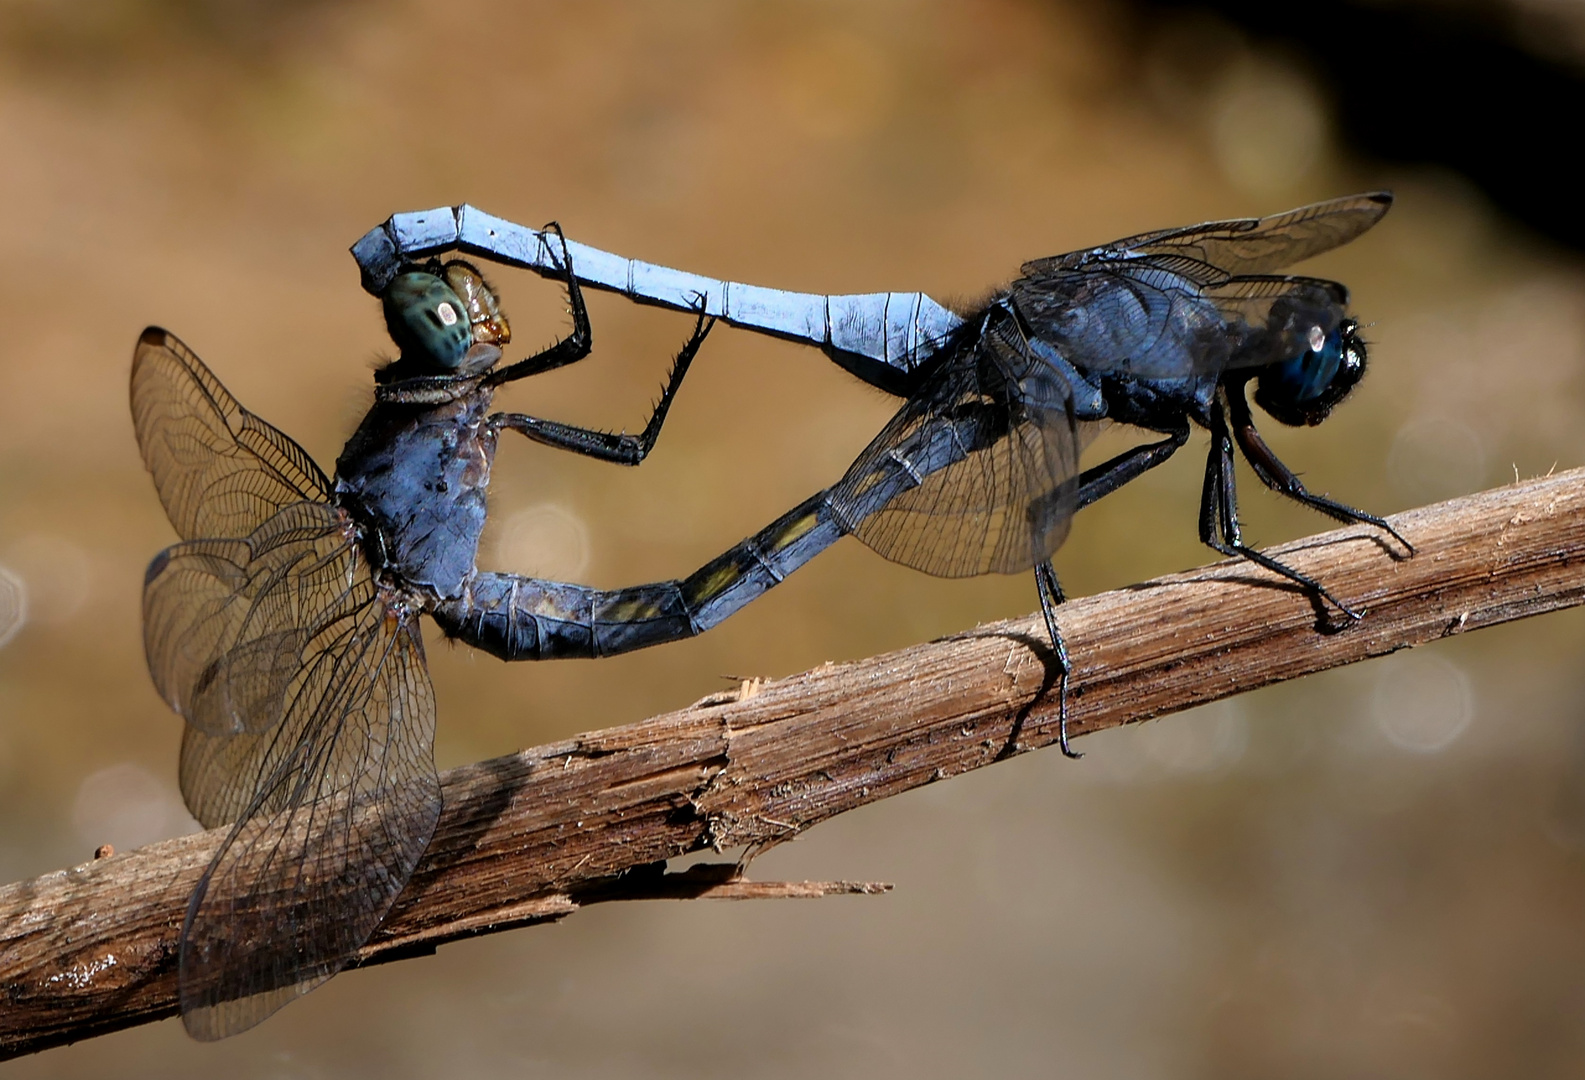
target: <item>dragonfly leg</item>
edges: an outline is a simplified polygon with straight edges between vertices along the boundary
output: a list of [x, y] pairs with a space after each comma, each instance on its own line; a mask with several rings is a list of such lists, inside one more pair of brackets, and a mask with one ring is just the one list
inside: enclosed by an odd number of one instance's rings
[[492, 372], [486, 380], [491, 385], [497, 385], [549, 371], [587, 358], [592, 348], [592, 330], [578, 278], [574, 274], [571, 257], [559, 225], [552, 221], [545, 226], [545, 232], [554, 233], [561, 247], [559, 266], [561, 276], [567, 290], [568, 302], [574, 325], [571, 334], [536, 355]]
[[684, 579], [604, 590], [504, 573], [476, 573], [461, 597], [441, 601], [432, 611], [437, 623], [451, 636], [508, 661], [607, 656], [690, 637], [708, 630], [734, 614], [846, 534], [822, 491]]
[[673, 399], [697, 352], [715, 322], [701, 312], [692, 335], [675, 359], [667, 383], [640, 435], [616, 434], [569, 425], [521, 414], [508, 413], [494, 414], [488, 421], [494, 431], [503, 429], [515, 431], [539, 443], [605, 461], [627, 465], [636, 465], [643, 461], [657, 440]]
[[1067, 730], [1067, 695], [1071, 671], [1069, 656], [1055, 616], [1055, 608], [1066, 600], [1051, 562], [1047, 558], [1035, 566], [1036, 583], [1043, 616], [1059, 671], [1058, 693], [1059, 697], [1059, 746], [1066, 757], [1075, 760], [1084, 756], [1071, 748]]
[[1298, 478], [1273, 452], [1256, 429], [1248, 402], [1241, 392], [1229, 395], [1230, 425], [1233, 436], [1258, 478], [1272, 490], [1335, 519], [1350, 524], [1368, 524], [1381, 529], [1398, 541], [1412, 557], [1415, 550], [1412, 544], [1381, 517], [1358, 510], [1324, 496], [1311, 494]]
[[1244, 544], [1237, 509], [1234, 443], [1228, 428], [1222, 403], [1220, 399], [1213, 404], [1210, 420], [1211, 446], [1207, 460], [1200, 514], [1200, 537], [1202, 542], [1223, 554], [1244, 558], [1299, 585], [1309, 592], [1335, 607], [1351, 620], [1359, 620], [1363, 615], [1339, 600], [1319, 582]]
[[1167, 429], [1167, 439], [1130, 448], [1101, 464], [1085, 471], [1080, 478], [1076, 510], [1092, 504], [1166, 461], [1188, 441], [1190, 430], [1186, 423], [1181, 429]]

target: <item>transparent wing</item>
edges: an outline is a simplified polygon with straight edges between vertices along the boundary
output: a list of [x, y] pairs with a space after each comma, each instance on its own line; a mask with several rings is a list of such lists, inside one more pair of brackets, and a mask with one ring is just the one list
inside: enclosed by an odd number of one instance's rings
[[[148, 569], [144, 598], [145, 655], [157, 690], [190, 727], [217, 738], [270, 732], [279, 725], [286, 707], [286, 694], [314, 628], [332, 622], [366, 599], [372, 585], [336, 511], [323, 503], [295, 503], [279, 512], [244, 539], [204, 539], [178, 544], [157, 556]], [[209, 828], [237, 820], [261, 776], [229, 778], [232, 790], [217, 792], [213, 776], [199, 786], [183, 785], [189, 808]]]
[[1143, 234], [1100, 247], [1025, 264], [1009, 295], [1031, 333], [1060, 351], [1066, 360], [1090, 372], [1118, 372], [1151, 379], [1182, 378], [1291, 359], [1304, 353], [1313, 326], [1328, 334], [1343, 318], [1348, 296], [1343, 286], [1313, 278], [1275, 275], [1271, 272], [1348, 242], [1375, 224], [1392, 204], [1389, 193], [1371, 193], [1327, 201], [1265, 218], [1217, 222]]
[[320, 503], [287, 506], [243, 541], [200, 540], [174, 546], [154, 562], [145, 591], [146, 648], [157, 685], [188, 722], [182, 748], [181, 783], [188, 805], [205, 825], [238, 822], [194, 891], [181, 937], [180, 990], [184, 1023], [197, 1038], [220, 1038], [251, 1026], [335, 973], [356, 954], [404, 886], [431, 837], [442, 804], [433, 759], [434, 703], [414, 614], [387, 605], [335, 510]]
[[1180, 273], [1173, 260], [1146, 256], [1013, 283], [1010, 299], [1031, 333], [1056, 349], [1071, 363], [1088, 372], [1117, 372], [1150, 379], [1171, 379], [1218, 373], [1232, 367], [1252, 367], [1297, 357], [1305, 351], [1313, 325], [1328, 333], [1345, 317], [1348, 299], [1346, 288], [1334, 282], [1295, 276], [1253, 275], [1197, 282]]
[[1024, 571], [1049, 556], [1065, 539], [1075, 506], [1082, 436], [1072, 414], [1070, 388], [1060, 375], [1031, 356], [1006, 310], [993, 309], [980, 336], [965, 341], [970, 357], [948, 357], [921, 391], [910, 399], [831, 490], [830, 505], [851, 533], [885, 558], [939, 576], [955, 577]]
[[170, 520], [182, 539], [245, 537], [283, 507], [301, 501], [327, 502], [332, 494], [329, 481], [303, 449], [285, 435], [243, 409], [200, 360], [173, 335], [152, 326], [144, 331], [135, 350], [131, 378], [131, 403], [138, 443]]
[[[1268, 274], [1350, 242], [1376, 224], [1391, 207], [1393, 199], [1389, 192], [1372, 192], [1324, 201], [1268, 217], [1230, 220], [1148, 232], [1094, 248], [1026, 263], [1020, 273], [1034, 277], [1113, 260], [1125, 252], [1170, 257], [1206, 268], [1214, 277]], [[1189, 277], [1207, 271], [1180, 267]]]

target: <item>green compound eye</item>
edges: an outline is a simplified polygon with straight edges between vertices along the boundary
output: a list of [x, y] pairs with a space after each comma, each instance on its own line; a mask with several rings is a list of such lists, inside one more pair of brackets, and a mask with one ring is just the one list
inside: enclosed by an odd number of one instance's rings
[[455, 291], [436, 275], [420, 271], [411, 271], [399, 275], [385, 291], [383, 301], [388, 330], [401, 351], [403, 358], [448, 371], [457, 370], [472, 343], [472, 331], [465, 307]]

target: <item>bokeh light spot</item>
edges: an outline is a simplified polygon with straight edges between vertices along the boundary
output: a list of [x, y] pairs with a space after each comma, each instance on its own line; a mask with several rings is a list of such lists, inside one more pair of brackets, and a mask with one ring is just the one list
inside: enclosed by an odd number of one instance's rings
[[1432, 502], [1472, 492], [1483, 486], [1487, 467], [1485, 450], [1480, 436], [1464, 422], [1445, 416], [1423, 416], [1406, 422], [1396, 433], [1387, 457], [1386, 467], [1389, 480], [1401, 495], [1415, 502]]
[[1371, 701], [1371, 712], [1379, 729], [1393, 745], [1413, 753], [1432, 754], [1444, 750], [1460, 737], [1473, 720], [1475, 713], [1474, 695], [1468, 677], [1457, 665], [1433, 653], [1416, 651], [1385, 659]]
[[1258, 61], [1234, 64], [1213, 105], [1211, 124], [1212, 145], [1219, 165], [1232, 183], [1253, 194], [1278, 194], [1294, 187], [1308, 174], [1322, 154], [1327, 138], [1327, 121], [1322, 101], [1308, 81], [1292, 69]]
[[588, 567], [591, 559], [591, 548], [588, 530], [582, 518], [569, 509], [558, 504], [545, 503], [530, 507], [511, 515], [505, 522], [495, 546], [499, 570], [562, 581], [577, 580]]
[[4, 647], [20, 630], [26, 621], [28, 612], [26, 587], [23, 580], [6, 567], [0, 565], [0, 647]]
[[4, 550], [5, 561], [26, 584], [29, 620], [39, 625], [58, 626], [69, 622], [83, 611], [94, 584], [93, 561], [80, 545], [58, 535], [36, 532], [21, 537]]
[[81, 782], [73, 806], [73, 823], [86, 851], [108, 842], [118, 851], [125, 851], [159, 840], [196, 831], [200, 828], [187, 811], [178, 794], [141, 766], [131, 762], [122, 762], [94, 772]]

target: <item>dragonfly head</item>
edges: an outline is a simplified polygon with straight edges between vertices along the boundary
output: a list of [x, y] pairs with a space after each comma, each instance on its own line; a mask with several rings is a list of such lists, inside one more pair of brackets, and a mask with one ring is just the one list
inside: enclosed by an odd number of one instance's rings
[[474, 266], [459, 260], [442, 265], [438, 263], [409, 268], [396, 277], [381, 295], [388, 329], [401, 352], [402, 364], [412, 373], [437, 374], [476, 374], [499, 360], [501, 346], [510, 341], [510, 327], [490, 286]]
[[1344, 319], [1328, 334], [1319, 325], [1311, 328], [1308, 349], [1298, 357], [1262, 368], [1258, 375], [1254, 401], [1279, 422], [1293, 426], [1314, 426], [1323, 421], [1337, 404], [1344, 399], [1365, 373], [1367, 348], [1357, 334], [1358, 322], [1353, 319]]

